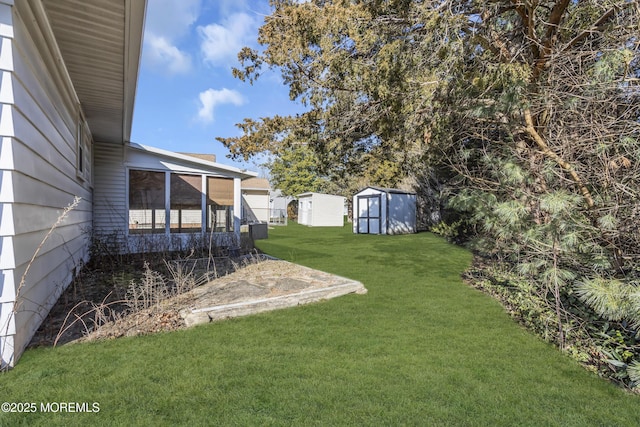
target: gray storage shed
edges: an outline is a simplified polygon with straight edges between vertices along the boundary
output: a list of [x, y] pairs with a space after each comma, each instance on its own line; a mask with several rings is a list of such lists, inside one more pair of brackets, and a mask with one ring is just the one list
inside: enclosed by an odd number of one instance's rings
[[416, 233], [417, 229], [416, 214], [416, 194], [402, 190], [369, 186], [355, 194], [353, 200], [353, 232], [357, 234], [403, 234]]

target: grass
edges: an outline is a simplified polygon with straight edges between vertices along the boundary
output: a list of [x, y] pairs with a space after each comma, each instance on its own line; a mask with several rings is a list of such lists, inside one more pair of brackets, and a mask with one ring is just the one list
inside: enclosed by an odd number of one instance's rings
[[469, 253], [429, 234], [390, 236], [352, 235], [349, 228], [308, 228], [294, 224], [271, 230], [269, 239], [258, 243], [267, 253], [315, 268], [360, 280], [369, 289], [368, 295], [351, 295], [317, 304], [241, 318], [172, 333], [27, 351], [15, 369], [0, 378], [0, 400], [12, 402], [99, 402], [100, 413], [68, 413], [0, 414], [0, 425], [321, 425], [501, 425], [624, 426], [640, 424], [639, 396], [630, 395], [590, 373], [514, 323], [496, 301], [465, 285], [459, 277], [470, 261]]

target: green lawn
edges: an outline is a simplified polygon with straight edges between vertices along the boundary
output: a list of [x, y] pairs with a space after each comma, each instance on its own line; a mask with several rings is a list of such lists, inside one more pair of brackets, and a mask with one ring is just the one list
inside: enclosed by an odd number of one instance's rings
[[16, 368], [0, 377], [0, 400], [12, 402], [99, 402], [100, 413], [0, 414], [0, 425], [259, 425], [494, 425], [625, 426], [640, 425], [640, 398], [627, 393], [585, 371], [573, 361], [515, 324], [497, 302], [461, 282], [460, 274], [470, 261], [470, 254], [430, 234], [403, 236], [352, 235], [349, 228], [306, 228], [295, 224], [271, 230], [269, 239], [258, 242], [261, 249], [275, 256], [362, 281], [370, 292], [366, 295], [350, 295], [326, 302], [212, 324], [185, 331], [143, 337], [27, 351]]

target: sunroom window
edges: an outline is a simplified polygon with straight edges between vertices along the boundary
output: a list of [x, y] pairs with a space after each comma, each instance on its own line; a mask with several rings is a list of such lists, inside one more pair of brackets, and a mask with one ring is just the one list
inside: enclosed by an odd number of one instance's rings
[[202, 179], [201, 175], [172, 174], [170, 180], [171, 184], [170, 189], [170, 228], [171, 232], [176, 233], [197, 232], [202, 230]]
[[227, 178], [207, 177], [207, 231], [220, 232], [229, 232], [234, 231], [234, 217], [233, 213], [234, 189], [234, 184], [233, 179]]
[[[199, 174], [184, 174], [130, 169], [129, 174], [129, 232], [134, 234], [149, 233], [164, 233], [168, 230], [172, 233], [234, 232], [234, 178], [213, 177]], [[206, 231], [203, 222], [206, 218]]]
[[157, 172], [136, 170], [129, 170], [129, 231], [132, 233], [165, 233], [165, 173], [161, 172]]

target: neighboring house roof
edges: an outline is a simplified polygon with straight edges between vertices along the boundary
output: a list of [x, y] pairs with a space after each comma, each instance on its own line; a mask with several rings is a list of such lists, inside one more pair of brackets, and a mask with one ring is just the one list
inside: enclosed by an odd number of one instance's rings
[[257, 172], [249, 171], [248, 170], [200, 159], [192, 156], [157, 148], [135, 143], [130, 143], [130, 148], [157, 155], [158, 156], [177, 161], [186, 162], [210, 169], [214, 169], [223, 172], [227, 172], [232, 174], [239, 175], [241, 179], [250, 179], [257, 176]]
[[96, 141], [121, 143], [129, 141], [130, 137], [135, 95], [137, 83], [146, 5], [146, 0], [42, 0], [44, 10], [48, 18], [58, 46], [50, 46], [52, 51], [58, 52], [65, 64], [93, 136]]
[[268, 180], [264, 178], [259, 178], [251, 178], [243, 180], [241, 189], [245, 190], [270, 190], [271, 188]]
[[216, 156], [213, 154], [193, 153], [185, 153], [181, 152], [177, 154], [181, 154], [189, 156], [194, 157], [211, 162], [216, 162]]

